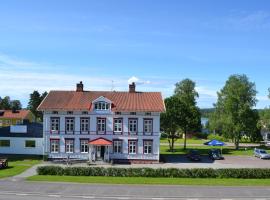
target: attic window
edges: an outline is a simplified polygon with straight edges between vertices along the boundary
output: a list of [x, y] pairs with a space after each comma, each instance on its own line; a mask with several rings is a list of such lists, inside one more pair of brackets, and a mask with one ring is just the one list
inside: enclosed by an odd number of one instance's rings
[[68, 115], [72, 115], [73, 113], [73, 111], [68, 111], [67, 113]]
[[52, 111], [52, 114], [58, 114], [58, 111]]
[[146, 112], [145, 115], [147, 116], [151, 116], [151, 112]]
[[109, 110], [110, 108], [110, 104], [106, 102], [102, 101], [98, 102], [96, 102], [95, 105], [95, 110]]
[[87, 111], [83, 111], [82, 113], [83, 115], [87, 115], [89, 113]]
[[117, 112], [114, 114], [118, 115], [121, 115], [121, 112]]
[[136, 115], [136, 112], [130, 112], [130, 115]]

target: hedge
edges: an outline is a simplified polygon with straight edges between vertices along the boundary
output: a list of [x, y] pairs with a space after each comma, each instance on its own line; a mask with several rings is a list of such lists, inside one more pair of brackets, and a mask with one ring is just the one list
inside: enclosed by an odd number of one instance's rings
[[230, 169], [232, 168], [224, 169], [202, 168], [185, 169], [169, 168], [160, 168], [156, 169], [150, 168], [116, 168], [110, 167], [106, 168], [102, 167], [71, 167], [49, 166], [39, 166], [37, 170], [38, 175], [44, 175], [77, 176], [99, 176], [130, 177], [157, 177], [180, 178], [232, 178], [255, 179], [263, 179], [270, 178], [270, 169], [266, 168], [238, 168]]

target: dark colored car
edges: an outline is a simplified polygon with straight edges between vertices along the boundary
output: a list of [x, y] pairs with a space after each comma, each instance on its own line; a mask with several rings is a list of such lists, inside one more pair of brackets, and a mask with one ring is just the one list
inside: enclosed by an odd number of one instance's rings
[[8, 160], [6, 159], [1, 159], [0, 157], [0, 169], [7, 168], [8, 166]]
[[188, 158], [192, 161], [200, 161], [201, 159], [201, 158], [200, 154], [198, 150], [190, 150], [190, 151], [187, 155]]
[[208, 155], [209, 153], [209, 157], [213, 160], [223, 160], [224, 158], [222, 155], [221, 150], [219, 149], [210, 149]]

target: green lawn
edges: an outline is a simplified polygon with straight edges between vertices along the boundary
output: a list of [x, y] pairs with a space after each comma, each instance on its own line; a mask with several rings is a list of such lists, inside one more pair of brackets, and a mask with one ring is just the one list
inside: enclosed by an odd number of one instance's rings
[[0, 155], [1, 159], [3, 157], [8, 158], [8, 161], [9, 167], [5, 169], [0, 169], [0, 178], [2, 178], [14, 176], [19, 174], [23, 172], [34, 165], [39, 163], [41, 162], [41, 158], [37, 156], [17, 156], [8, 156]]
[[28, 178], [27, 180], [32, 181], [39, 181], [60, 182], [64, 182], [87, 183], [110, 184], [141, 184], [164, 185], [199, 185], [220, 186], [270, 186], [270, 179], [223, 179], [189, 178], [156, 178], [134, 177], [117, 177], [83, 176], [45, 176], [37, 175]]
[[[196, 139], [187, 139], [187, 144], [203, 144], [205, 142], [210, 140]], [[184, 139], [177, 139], [175, 142], [175, 144], [182, 144], [184, 143]], [[168, 140], [163, 138], [161, 140], [160, 138], [160, 143], [164, 143], [168, 144]]]
[[[201, 154], [207, 154], [210, 148], [220, 148], [220, 147], [202, 146], [188, 146], [187, 144], [187, 150], [184, 150], [182, 146], [175, 146], [175, 150], [174, 152], [170, 152], [169, 150], [169, 146], [167, 145], [160, 145], [160, 154], [185, 154], [191, 149], [195, 149], [199, 150]], [[240, 148], [239, 150], [235, 150], [234, 147], [223, 147], [222, 149], [222, 153], [225, 155], [230, 155], [235, 156], [239, 155], [244, 156], [251, 156], [253, 155], [254, 147], [244, 148]], [[259, 147], [268, 150], [270, 150], [269, 148], [263, 147]]]

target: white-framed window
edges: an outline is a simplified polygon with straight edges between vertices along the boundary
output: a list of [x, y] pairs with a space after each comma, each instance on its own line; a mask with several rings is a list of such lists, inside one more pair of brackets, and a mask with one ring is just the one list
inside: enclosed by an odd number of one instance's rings
[[6, 120], [6, 125], [11, 125], [11, 120]]
[[34, 140], [26, 140], [25, 143], [25, 147], [28, 148], [35, 148], [36, 146], [36, 141]]
[[51, 139], [50, 142], [50, 147], [51, 153], [59, 153], [59, 144], [60, 140], [56, 139], [58, 140], [55, 139]]
[[22, 121], [20, 120], [16, 120], [16, 125], [18, 125], [22, 124]]
[[52, 117], [51, 120], [51, 131], [59, 131], [60, 123], [60, 118]]
[[152, 150], [153, 142], [152, 140], [145, 140], [144, 143], [144, 154], [152, 154]]
[[4, 126], [3, 125], [3, 121], [1, 119], [0, 121], [0, 127]]
[[88, 139], [81, 139], [80, 142], [80, 152], [83, 153], [88, 153], [88, 141], [89, 143]]
[[106, 118], [97, 118], [97, 131], [100, 132], [105, 132], [106, 130]]
[[68, 153], [73, 153], [74, 151], [74, 139], [66, 139], [65, 142], [65, 152]]
[[0, 147], [10, 147], [10, 140], [0, 140]]
[[144, 119], [144, 133], [152, 133], [153, 125], [153, 120], [151, 119]]
[[68, 116], [69, 115], [73, 115], [73, 111], [67, 111]]
[[89, 130], [89, 126], [90, 122], [89, 124], [89, 118], [81, 118], [80, 122], [81, 128], [81, 132], [88, 132]]
[[117, 133], [121, 133], [122, 132], [123, 120], [122, 118], [115, 118], [114, 121], [114, 132]]
[[114, 140], [113, 143], [113, 152], [116, 154], [121, 154], [122, 152], [122, 140]]
[[103, 101], [99, 101], [101, 102], [97, 102], [93, 105], [95, 105], [95, 110], [109, 110], [110, 108], [110, 103], [108, 103]]
[[128, 143], [128, 150], [129, 154], [136, 154], [137, 152], [137, 140], [129, 140]]
[[74, 130], [74, 118], [66, 118], [66, 132], [73, 132]]
[[136, 134], [137, 132], [137, 124], [138, 120], [136, 119], [129, 119], [128, 125], [129, 123], [128, 127], [129, 125], [129, 133], [132, 134]]

